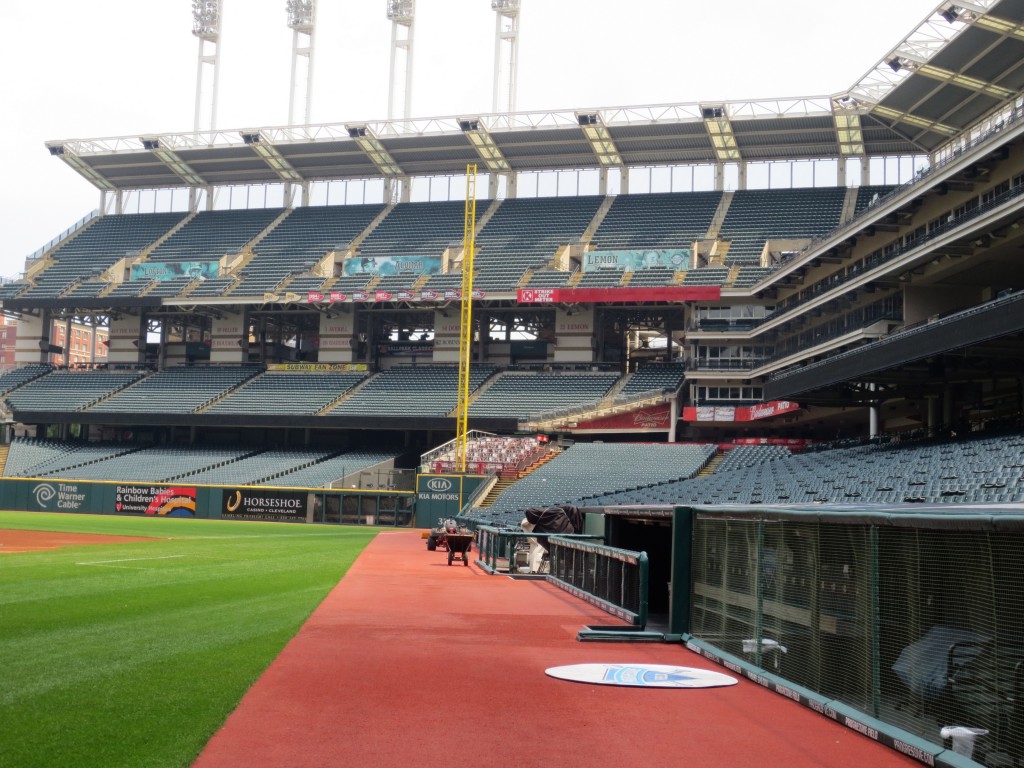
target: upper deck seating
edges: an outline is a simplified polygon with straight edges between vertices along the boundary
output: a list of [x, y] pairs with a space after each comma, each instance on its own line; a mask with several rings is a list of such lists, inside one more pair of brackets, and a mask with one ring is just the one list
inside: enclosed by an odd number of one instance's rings
[[[583, 288], [596, 288], [621, 287], [626, 273], [620, 269], [604, 268], [583, 273], [576, 287]], [[531, 281], [530, 287], [534, 287], [534, 281]]]
[[629, 379], [616, 396], [616, 400], [628, 400], [645, 393], [674, 392], [678, 390], [685, 374], [685, 365], [681, 363], [650, 363], [639, 368]]
[[51, 255], [53, 262], [34, 279], [32, 286], [19, 295], [19, 299], [34, 298], [56, 298], [70, 288], [75, 282], [97, 277], [113, 266], [121, 259], [138, 254], [179, 223], [187, 215], [181, 212], [144, 214], [110, 214], [98, 218], [56, 248]]
[[94, 411], [112, 413], [191, 413], [256, 375], [261, 370], [256, 366], [207, 366], [175, 366], [162, 369], [94, 407]]
[[207, 261], [216, 261], [227, 255], [237, 254], [252, 240], [271, 224], [285, 210], [282, 208], [254, 208], [248, 209], [201, 211], [151, 252], [147, 261], [154, 262]]
[[592, 245], [599, 250], [619, 250], [667, 248], [690, 248], [695, 241], [704, 238], [711, 225], [722, 196], [721, 192], [692, 192], [682, 193], [627, 194], [616, 197], [593, 238]]
[[469, 417], [514, 417], [522, 419], [534, 415], [587, 404], [600, 400], [617, 380], [619, 375], [612, 373], [528, 373], [506, 372], [501, 374], [477, 398], [470, 406]]
[[44, 364], [33, 364], [19, 367], [6, 371], [0, 375], [0, 395], [5, 394], [31, 381], [52, 371], [52, 366]]
[[796, 239], [811, 238], [829, 233], [839, 225], [846, 190], [842, 187], [812, 188], [741, 190], [735, 192], [719, 233], [722, 239], [731, 241], [725, 260], [726, 264], [744, 264], [758, 266], [765, 243], [770, 239]]
[[684, 286], [723, 286], [727, 282], [729, 275], [729, 269], [725, 267], [709, 266], [688, 270], [681, 284]]
[[856, 201], [855, 205], [854, 216], [859, 215], [890, 193], [896, 187], [892, 185], [869, 185], [858, 188]]
[[145, 374], [140, 371], [98, 370], [76, 371], [55, 370], [9, 393], [6, 397], [9, 406], [17, 411], [71, 412], [81, 410], [137, 380]]
[[302, 415], [315, 414], [365, 379], [367, 374], [363, 372], [329, 371], [292, 372], [286, 371], [268, 371], [247, 382], [237, 390], [211, 406], [207, 412], [213, 414], [237, 413], [242, 414], [289, 414]]
[[578, 242], [593, 219], [604, 198], [599, 196], [572, 197], [517, 198], [504, 200], [475, 238], [476, 248], [474, 286], [482, 289], [510, 291], [516, 289], [527, 269], [542, 267], [551, 261], [560, 247]]
[[741, 266], [739, 272], [731, 287], [736, 288], [749, 288], [756, 284], [772, 273], [774, 269], [770, 267]]
[[[345, 253], [353, 240], [362, 233], [384, 208], [382, 204], [371, 205], [311, 206], [295, 208], [253, 248], [255, 255], [240, 271], [242, 282], [232, 293], [238, 295], [253, 296], [276, 290], [288, 276], [305, 274], [332, 252]], [[283, 289], [303, 293], [290, 284]]]
[[236, 281], [236, 277], [232, 276], [206, 279], [202, 282], [190, 292], [190, 297], [215, 297], [223, 295]]
[[[464, 202], [445, 202], [399, 203], [367, 237], [359, 246], [359, 257], [391, 256], [396, 257], [434, 256], [440, 257], [450, 244], [462, 242], [464, 230]], [[478, 201], [478, 207], [486, 202]]]
[[[458, 367], [453, 365], [419, 365], [394, 367], [378, 373], [357, 391], [328, 412], [332, 415], [361, 415], [391, 417], [404, 416], [446, 416], [457, 406]], [[471, 367], [470, 389], [476, 389], [494, 370], [492, 366], [480, 365]]]

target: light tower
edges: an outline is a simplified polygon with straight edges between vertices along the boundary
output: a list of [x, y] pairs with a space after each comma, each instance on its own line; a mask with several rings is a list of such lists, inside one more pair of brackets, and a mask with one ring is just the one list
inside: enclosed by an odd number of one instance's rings
[[[219, 78], [219, 44], [220, 27], [223, 15], [223, 0], [192, 0], [193, 21], [193, 34], [199, 39], [198, 52], [194, 133], [199, 134], [202, 130], [215, 131]], [[204, 122], [204, 109], [207, 114], [208, 122]], [[208, 98], [204, 104], [204, 95]]]
[[[392, 23], [389, 94], [388, 99], [388, 120], [396, 118], [396, 101], [399, 92], [398, 79], [402, 78], [402, 114], [397, 116], [402, 120], [411, 117], [411, 103], [413, 72], [413, 55], [415, 0], [387, 0], [387, 17]], [[400, 51], [404, 56], [404, 73], [400, 74], [397, 66]]]
[[[491, 0], [491, 7], [496, 13], [493, 99], [492, 112], [497, 113], [503, 111], [510, 114], [516, 110], [518, 47], [520, 0]], [[502, 99], [503, 72], [508, 76], [503, 80], [507, 90]]]
[[299, 103], [302, 102], [302, 125], [307, 126], [311, 123], [311, 108], [313, 85], [316, 12], [316, 0], [287, 0], [286, 9], [288, 16], [288, 26], [293, 31], [291, 73], [289, 99], [288, 126], [294, 126]]

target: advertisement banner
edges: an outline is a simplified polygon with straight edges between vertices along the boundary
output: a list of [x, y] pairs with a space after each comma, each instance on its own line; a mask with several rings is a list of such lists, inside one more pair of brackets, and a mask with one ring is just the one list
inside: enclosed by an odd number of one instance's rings
[[28, 498], [30, 511], [90, 512], [89, 503], [91, 494], [89, 486], [71, 482], [55, 482], [34, 483], [30, 488]]
[[302, 491], [279, 491], [260, 488], [243, 488], [239, 489], [223, 490], [221, 511], [222, 517], [234, 519], [277, 521], [285, 521], [289, 520], [302, 521], [306, 519], [309, 493]]
[[114, 502], [114, 511], [119, 514], [140, 514], [161, 516], [194, 517], [196, 510], [196, 487], [156, 487], [148, 485], [117, 485]]
[[368, 371], [368, 366], [364, 363], [271, 363], [267, 365], [267, 371], [306, 372], [339, 372]]
[[676, 271], [688, 269], [691, 257], [691, 248], [672, 249], [614, 250], [588, 252], [584, 254], [582, 267], [584, 272], [596, 271], [602, 269], [615, 269], [625, 271], [636, 271], [642, 269], [655, 267], [672, 269]]
[[655, 287], [559, 288], [518, 289], [517, 294], [517, 303], [524, 304], [565, 303], [582, 303], [668, 301], [674, 302], [695, 301], [713, 301], [721, 298], [721, 286], [662, 286]]
[[671, 405], [665, 404], [634, 411], [592, 420], [570, 423], [564, 426], [573, 432], [584, 432], [588, 431], [603, 432], [668, 432], [671, 425]]
[[440, 256], [426, 255], [412, 255], [410, 256], [376, 256], [347, 258], [343, 265], [343, 275], [348, 276], [364, 275], [385, 276], [403, 273], [420, 274], [440, 274], [442, 270], [442, 260]]
[[751, 406], [735, 407], [711, 406], [685, 407], [683, 411], [683, 420], [693, 422], [715, 421], [744, 422], [759, 420], [797, 411], [801, 408], [798, 403], [790, 401], [772, 401]]
[[386, 356], [418, 356], [432, 353], [434, 346], [432, 341], [424, 341], [422, 342], [393, 342], [380, 344], [378, 347], [380, 354]]
[[219, 261], [189, 261], [187, 262], [144, 262], [132, 264], [130, 271], [130, 280], [149, 280], [166, 281], [179, 278], [206, 279], [217, 277], [219, 273]]

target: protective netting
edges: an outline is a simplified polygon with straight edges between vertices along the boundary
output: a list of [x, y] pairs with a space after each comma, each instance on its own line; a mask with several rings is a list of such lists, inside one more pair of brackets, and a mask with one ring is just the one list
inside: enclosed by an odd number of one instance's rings
[[914, 527], [911, 521], [882, 526], [825, 520], [827, 512], [806, 523], [797, 519], [747, 519], [698, 514], [694, 524], [691, 635], [828, 698], [838, 700], [935, 743], [952, 746], [950, 726], [964, 726], [988, 732], [976, 737], [973, 759], [996, 766], [1024, 759], [1024, 529], [996, 530], [992, 525], [949, 525], [933, 529]]

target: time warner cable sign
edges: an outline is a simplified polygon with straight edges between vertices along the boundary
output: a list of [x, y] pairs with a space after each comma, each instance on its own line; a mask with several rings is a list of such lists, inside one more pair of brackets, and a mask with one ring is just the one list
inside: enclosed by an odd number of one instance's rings
[[87, 489], [78, 487], [78, 483], [48, 482], [34, 484], [30, 490], [30, 498], [34, 503], [34, 510], [41, 511], [56, 511], [75, 512], [82, 511], [88, 499]]

